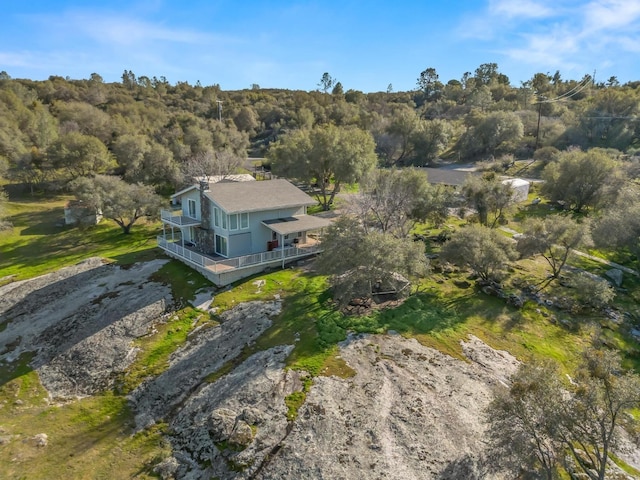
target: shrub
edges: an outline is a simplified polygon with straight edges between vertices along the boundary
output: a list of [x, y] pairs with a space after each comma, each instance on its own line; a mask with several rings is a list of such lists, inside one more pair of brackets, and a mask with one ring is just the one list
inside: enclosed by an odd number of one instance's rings
[[582, 272], [573, 276], [571, 280], [571, 286], [575, 288], [578, 300], [584, 305], [599, 309], [609, 305], [615, 296], [615, 291], [611, 285], [605, 280], [587, 273]]

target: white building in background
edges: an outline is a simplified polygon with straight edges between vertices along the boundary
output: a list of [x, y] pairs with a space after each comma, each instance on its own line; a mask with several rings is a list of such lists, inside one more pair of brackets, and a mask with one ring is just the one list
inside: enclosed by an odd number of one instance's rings
[[527, 200], [529, 194], [530, 182], [519, 178], [512, 179], [507, 179], [502, 181], [503, 184], [507, 184], [511, 186], [513, 193], [513, 200], [516, 202], [523, 202]]

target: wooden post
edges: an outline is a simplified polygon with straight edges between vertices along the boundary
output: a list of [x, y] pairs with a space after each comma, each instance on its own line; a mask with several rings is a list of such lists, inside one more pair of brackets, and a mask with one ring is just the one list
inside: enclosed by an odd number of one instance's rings
[[285, 267], [285, 259], [284, 240], [284, 234], [281, 234], [280, 237], [281, 252], [282, 262], [282, 269], [286, 268]]

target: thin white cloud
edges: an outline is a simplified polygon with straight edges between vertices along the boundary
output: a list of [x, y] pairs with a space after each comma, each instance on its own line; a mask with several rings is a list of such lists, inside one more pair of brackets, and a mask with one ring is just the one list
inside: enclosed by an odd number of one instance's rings
[[626, 36], [618, 38], [618, 42], [623, 49], [631, 53], [640, 53], [640, 38], [636, 38]]
[[32, 16], [31, 20], [38, 23], [40, 28], [48, 32], [55, 38], [70, 38], [89, 39], [99, 43], [117, 46], [138, 46], [142, 43], [163, 42], [199, 45], [217, 42], [238, 42], [237, 38], [185, 28], [169, 27], [162, 24], [143, 20], [127, 14], [115, 14], [110, 12], [88, 11], [73, 11], [57, 15], [37, 16]]
[[467, 15], [462, 21], [456, 33], [463, 38], [470, 38], [487, 41], [498, 38], [506, 32], [510, 32], [519, 29], [521, 25], [534, 21], [551, 18], [559, 15], [559, 7], [556, 1], [553, 5], [550, 0], [489, 0], [486, 9], [480, 13], [476, 12], [472, 15]]
[[567, 31], [561, 28], [557, 28], [554, 32], [550, 32], [543, 35], [529, 34], [522, 35], [524, 42], [520, 43], [516, 46], [504, 49], [502, 53], [513, 60], [527, 64], [557, 68], [563, 65], [567, 66], [573, 63], [570, 59], [578, 53], [580, 46], [574, 37]]
[[488, 0], [485, 10], [471, 21], [467, 20], [463, 26], [464, 34], [481, 42], [491, 40], [492, 44], [485, 44], [492, 52], [504, 55], [506, 59], [514, 64], [526, 64], [545, 71], [560, 69], [589, 71], [596, 67], [621, 65], [630, 60], [626, 55], [637, 54], [640, 50], [637, 31], [640, 31], [640, 0], [554, 0], [524, 0], [519, 2], [507, 0]]
[[142, 42], [154, 42], [159, 41], [175, 43], [195, 44], [208, 43], [219, 39], [214, 35], [193, 30], [170, 28], [142, 21], [124, 16], [114, 16], [110, 17], [79, 15], [70, 19], [71, 26], [76, 28], [95, 40], [104, 43], [129, 46], [138, 44]]
[[542, 18], [554, 15], [554, 10], [544, 2], [529, 0], [490, 0], [488, 9], [490, 14], [494, 16], [503, 16], [510, 19], [515, 18], [523, 19], [524, 18]]
[[602, 0], [600, 1], [593, 1], [587, 4], [584, 9], [585, 28], [591, 31], [597, 31], [622, 28], [633, 26], [640, 18], [640, 0]]
[[9, 67], [25, 67], [33, 65], [31, 60], [32, 56], [29, 52], [12, 52], [6, 51], [4, 52], [0, 51], [0, 64]]
[[51, 72], [63, 72], [76, 78], [82, 78], [94, 71], [101, 71], [103, 75], [117, 78], [124, 69], [133, 69], [140, 74], [168, 76], [175, 73], [176, 80], [182, 80], [182, 71], [203, 65], [199, 59], [205, 55], [214, 52], [216, 57], [208, 66], [216, 65], [220, 68], [220, 63], [239, 51], [247, 49], [246, 42], [236, 37], [200, 31], [196, 29], [169, 26], [125, 12], [119, 13], [82, 10], [64, 12], [54, 15], [39, 15], [23, 16], [22, 20], [30, 23], [38, 34], [33, 45], [24, 51], [0, 50], [0, 65]]

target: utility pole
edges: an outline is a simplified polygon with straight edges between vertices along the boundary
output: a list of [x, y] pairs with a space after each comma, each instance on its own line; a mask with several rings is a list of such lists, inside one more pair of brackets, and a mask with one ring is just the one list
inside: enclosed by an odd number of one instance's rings
[[216, 101], [218, 105], [218, 120], [221, 121], [222, 107], [222, 103], [224, 102], [220, 100], [216, 100]]
[[539, 139], [540, 130], [541, 116], [541, 110], [544, 97], [542, 95], [538, 95], [538, 118], [537, 123], [536, 140], [534, 148], [534, 152], [538, 149]]

